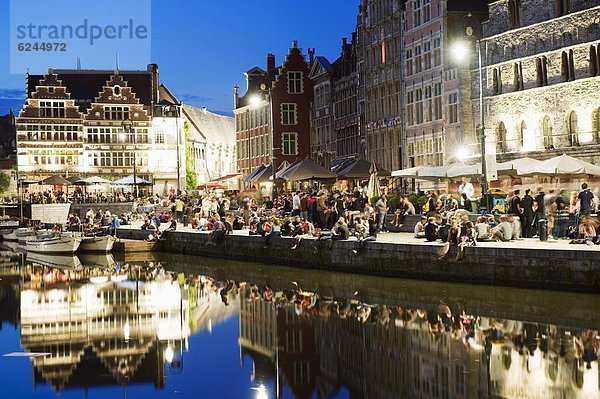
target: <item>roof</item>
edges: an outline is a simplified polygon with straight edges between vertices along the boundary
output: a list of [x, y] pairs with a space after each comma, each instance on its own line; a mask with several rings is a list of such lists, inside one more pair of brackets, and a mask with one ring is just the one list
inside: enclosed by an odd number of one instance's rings
[[159, 104], [164, 105], [179, 105], [180, 103], [173, 93], [169, 90], [167, 86], [163, 84], [162, 83], [159, 87]]
[[324, 69], [328, 69], [331, 65], [327, 58], [323, 56], [317, 56], [315, 59], [315, 61], [321, 64], [321, 65]]
[[[58, 75], [58, 79], [62, 81], [62, 85], [66, 87], [67, 91], [71, 95], [71, 99], [78, 100], [83, 100], [80, 105], [80, 111], [85, 111], [85, 109], [91, 107], [91, 103], [97, 98], [105, 85], [115, 74], [116, 70], [77, 70], [55, 69], [48, 72]], [[153, 97], [152, 91], [153, 83], [153, 71], [120, 71], [119, 69], [118, 73], [127, 82], [127, 86], [132, 88], [140, 104], [151, 106]], [[27, 94], [29, 98], [36, 90], [36, 86], [40, 85], [40, 81], [44, 79], [44, 75], [28, 75], [27, 82]]]
[[198, 108], [184, 103], [183, 108], [184, 114], [189, 122], [193, 125], [194, 129], [190, 129], [191, 138], [200, 141], [205, 140], [210, 143], [223, 143], [232, 149], [235, 145], [236, 141], [235, 126], [235, 122], [234, 118], [217, 114], [204, 109]]

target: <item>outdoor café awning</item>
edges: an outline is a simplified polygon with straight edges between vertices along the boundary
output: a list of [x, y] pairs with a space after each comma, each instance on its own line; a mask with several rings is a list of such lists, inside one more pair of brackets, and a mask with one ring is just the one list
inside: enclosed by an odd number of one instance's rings
[[103, 184], [107, 184], [111, 183], [111, 181], [107, 179], [103, 178], [99, 176], [95, 176], [81, 180], [83, 182], [88, 185]]
[[562, 176], [571, 177], [600, 176], [600, 167], [579, 159], [563, 154], [563, 155], [546, 160], [541, 162], [537, 161], [533, 166], [521, 168], [517, 170], [519, 176], [532, 176], [537, 175], [558, 177]]
[[206, 182], [206, 184], [217, 183], [221, 182], [234, 178], [241, 176], [241, 174], [239, 173], [233, 173], [235, 174], [230, 174], [222, 176], [218, 178], [210, 180], [211, 181]]
[[[370, 174], [371, 162], [364, 160], [357, 160], [341, 168], [335, 172], [339, 180], [344, 180], [367, 179], [370, 177], [371, 173]], [[381, 168], [377, 165], [377, 176], [391, 176], [390, 172]]]
[[73, 184], [68, 180], [59, 175], [54, 175], [41, 181], [40, 184], [46, 185], [59, 186], [69, 186]]
[[252, 182], [256, 181], [254, 177], [262, 172], [263, 172], [266, 167], [263, 163], [248, 175], [242, 179], [243, 181], [248, 182]]
[[133, 174], [123, 178], [112, 182], [110, 185], [115, 186], [132, 186], [136, 184], [139, 186], [149, 186], [153, 184], [149, 181], [144, 179], [138, 176], [135, 177], [135, 181], [134, 183], [134, 178]]
[[312, 159], [308, 157], [297, 163], [292, 164], [286, 170], [282, 172], [281, 177], [282, 178], [288, 181], [317, 180], [325, 180], [336, 179], [336, 175], [330, 170], [318, 164]]

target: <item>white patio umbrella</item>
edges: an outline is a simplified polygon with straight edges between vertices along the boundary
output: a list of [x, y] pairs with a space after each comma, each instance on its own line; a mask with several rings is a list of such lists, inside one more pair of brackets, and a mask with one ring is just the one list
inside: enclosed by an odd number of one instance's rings
[[499, 175], [511, 176], [515, 176], [518, 174], [518, 170], [522, 170], [532, 168], [541, 162], [538, 160], [526, 157], [524, 157], [501, 163], [497, 163], [496, 168]]
[[423, 167], [419, 166], [416, 166], [418, 167], [414, 167], [395, 171], [392, 172], [392, 177], [417, 178], [419, 170]]
[[107, 190], [107, 187], [103, 185], [99, 184], [93, 184], [87, 187], [88, 190], [99, 191], [103, 191]]
[[369, 182], [367, 188], [367, 195], [369, 200], [374, 197], [381, 195], [381, 190], [378, 177], [378, 169], [376, 164], [373, 160], [369, 171], [370, 175]]
[[546, 160], [541, 162], [537, 162], [534, 166], [527, 168], [516, 169], [519, 176], [528, 176], [541, 175], [559, 177], [575, 177], [596, 176], [600, 176], [600, 167], [579, 159], [563, 154], [563, 155]]
[[476, 164], [472, 165], [456, 165], [449, 169], [446, 175], [450, 178], [473, 177], [480, 177], [482, 174], [482, 169], [481, 164]]

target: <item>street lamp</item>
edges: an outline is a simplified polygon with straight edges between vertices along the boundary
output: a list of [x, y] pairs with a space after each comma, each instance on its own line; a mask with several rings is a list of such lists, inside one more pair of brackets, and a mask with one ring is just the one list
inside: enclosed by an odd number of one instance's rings
[[177, 194], [181, 194], [181, 172], [180, 149], [180, 141], [179, 120], [181, 113], [181, 104], [176, 105], [175, 104], [168, 106], [163, 107], [163, 115], [175, 115], [176, 132], [177, 138], [176, 137], [177, 160]]
[[[486, 204], [485, 198], [489, 188], [487, 164], [486, 161], [486, 137], [485, 130], [484, 107], [483, 78], [482, 56], [480, 39], [475, 37], [475, 45], [478, 63], [479, 87], [479, 110], [480, 115], [479, 128], [477, 133], [480, 141], [481, 151], [481, 167], [482, 171], [481, 180], [482, 195]], [[457, 40], [451, 47], [451, 53], [453, 58], [457, 61], [465, 60], [470, 54], [469, 43], [473, 38], [473, 34], [474, 30], [472, 24], [467, 24], [465, 31], [468, 40]], [[465, 16], [471, 22], [473, 19], [478, 20], [470, 13]]]
[[[135, 197], [138, 198], [139, 196], [137, 180], [137, 163], [136, 158], [137, 144], [135, 130], [132, 135], [133, 137], [133, 171], [134, 183]], [[130, 132], [131, 134], [133, 123], [129, 118], [123, 120], [122, 125], [123, 130], [127, 141], [127, 137], [131, 137]]]
[[[273, 181], [272, 188], [272, 201], [276, 201], [275, 200], [277, 196], [276, 175], [277, 169], [276, 164], [274, 132], [273, 105], [271, 85], [268, 85], [263, 82], [260, 86], [260, 90], [263, 95], [265, 92], [268, 97], [269, 105], [269, 131], [271, 146], [271, 155], [272, 177]], [[250, 103], [253, 108], [259, 107], [263, 99], [263, 96], [259, 95], [255, 95], [250, 98]]]

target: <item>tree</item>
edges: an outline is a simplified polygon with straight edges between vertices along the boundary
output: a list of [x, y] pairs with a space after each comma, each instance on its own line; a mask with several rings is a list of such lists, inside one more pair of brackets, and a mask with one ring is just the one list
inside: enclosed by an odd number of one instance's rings
[[9, 189], [11, 180], [10, 176], [8, 175], [4, 172], [0, 172], [0, 193], [4, 193], [5, 192]]
[[189, 137], [189, 124], [186, 120], [184, 123], [185, 143], [186, 165], [186, 186], [188, 190], [196, 190], [198, 186], [197, 174], [196, 174], [194, 158], [192, 149], [189, 145], [190, 142]]

